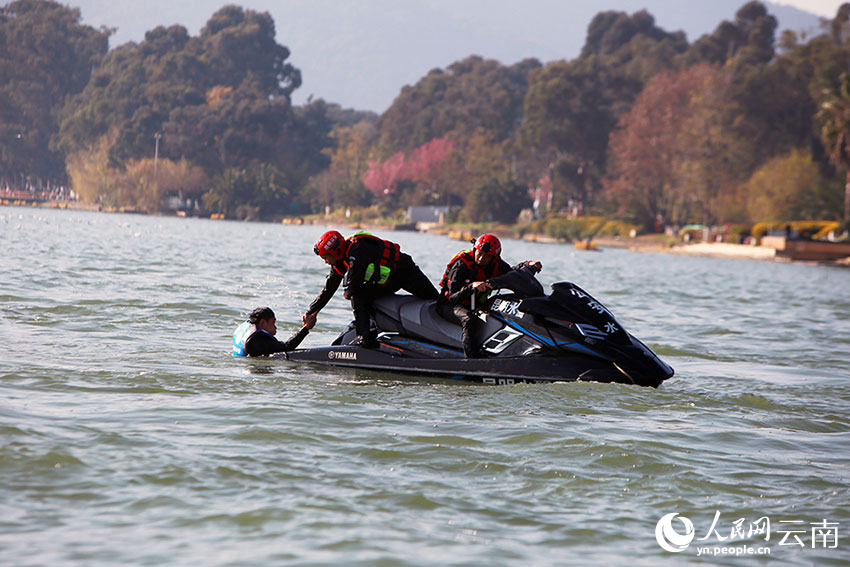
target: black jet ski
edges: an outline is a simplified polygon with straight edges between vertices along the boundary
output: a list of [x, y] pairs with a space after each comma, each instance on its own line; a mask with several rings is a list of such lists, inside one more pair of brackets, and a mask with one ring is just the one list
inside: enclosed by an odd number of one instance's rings
[[574, 283], [562, 282], [552, 284], [552, 291], [548, 296], [530, 270], [519, 269], [489, 281], [496, 291], [477, 311], [481, 321], [476, 338], [485, 357], [469, 359], [462, 352], [460, 326], [445, 320], [437, 313], [436, 303], [407, 295], [394, 295], [374, 301], [373, 321], [380, 345], [378, 349], [368, 349], [351, 345], [356, 338], [353, 321], [330, 346], [295, 350], [281, 355], [291, 361], [411, 373], [423, 373], [497, 384], [528, 382], [581, 381], [612, 382], [656, 387], [675, 373], [652, 350], [626, 331], [604, 305]]

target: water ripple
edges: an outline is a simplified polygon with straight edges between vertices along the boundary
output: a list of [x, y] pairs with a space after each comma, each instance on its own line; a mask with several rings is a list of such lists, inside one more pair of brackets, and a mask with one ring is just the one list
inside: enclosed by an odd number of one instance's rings
[[[231, 331], [253, 306], [272, 305], [278, 316], [279, 336], [293, 333], [326, 272], [307, 246], [281, 248], [282, 242], [312, 242], [324, 228], [0, 208], [17, 226], [6, 232], [0, 289], [0, 390], [0, 563], [14, 557], [14, 566], [309, 565], [500, 566], [628, 563], [647, 566], [701, 562], [692, 546], [677, 557], [662, 550], [652, 536], [658, 519], [673, 511], [690, 518], [702, 538], [718, 511], [727, 534], [737, 518], [850, 523], [850, 417], [849, 271], [810, 266], [678, 257], [613, 250], [594, 255], [568, 254], [563, 246], [505, 241], [508, 259], [541, 258], [544, 283], [572, 279], [610, 307], [624, 325], [675, 367], [678, 374], [656, 391], [615, 384], [569, 384], [492, 387], [367, 371], [331, 370], [273, 360], [237, 360], [228, 355]], [[393, 234], [435, 281], [460, 243], [428, 234]], [[796, 553], [778, 546], [773, 535], [771, 559], [779, 565], [842, 565], [844, 550], [808, 547]], [[326, 345], [350, 319], [350, 306], [334, 298], [305, 344]], [[738, 564], [735, 558], [704, 559], [706, 564]], [[244, 242], [257, 243], [249, 258]]]

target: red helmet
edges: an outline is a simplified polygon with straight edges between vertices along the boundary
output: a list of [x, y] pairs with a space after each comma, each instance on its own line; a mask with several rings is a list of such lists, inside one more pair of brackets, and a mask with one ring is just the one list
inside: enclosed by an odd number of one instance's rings
[[501, 252], [501, 244], [499, 239], [495, 235], [489, 234], [485, 234], [478, 237], [474, 244], [474, 249], [479, 250], [486, 254], [496, 257], [499, 257]]
[[328, 254], [332, 256], [335, 261], [339, 261], [343, 259], [344, 253], [343, 238], [342, 234], [335, 230], [331, 230], [324, 233], [317, 241], [313, 249], [315, 254], [321, 256]]

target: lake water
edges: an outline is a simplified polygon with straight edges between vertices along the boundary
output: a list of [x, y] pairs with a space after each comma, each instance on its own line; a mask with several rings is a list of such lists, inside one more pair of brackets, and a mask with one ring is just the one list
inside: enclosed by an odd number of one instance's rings
[[[549, 385], [492, 386], [230, 357], [231, 332], [254, 306], [269, 305], [276, 311], [281, 339], [297, 331], [300, 315], [322, 286], [327, 268], [312, 253], [312, 244], [324, 228], [0, 207], [0, 546], [0, 566], [26, 567], [355, 565], [360, 566], [720, 565], [848, 565], [850, 549], [850, 270], [831, 267], [605, 250], [600, 253], [574, 252], [571, 246], [503, 241], [506, 260], [541, 259], [543, 284], [572, 280], [606, 304], [626, 327], [677, 370], [658, 390], [613, 384], [569, 383]], [[411, 233], [380, 233], [401, 243], [435, 283], [460, 243], [439, 236]], [[351, 318], [341, 292], [327, 307], [303, 346], [327, 345]], [[665, 544], [689, 545], [681, 552], [664, 551], [655, 535], [662, 517], [671, 514]]]

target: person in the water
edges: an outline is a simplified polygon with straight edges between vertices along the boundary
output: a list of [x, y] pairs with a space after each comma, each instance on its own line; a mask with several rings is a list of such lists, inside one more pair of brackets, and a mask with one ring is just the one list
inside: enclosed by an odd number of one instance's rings
[[248, 319], [237, 328], [233, 336], [233, 356], [240, 357], [252, 357], [269, 355], [275, 353], [294, 350], [303, 340], [316, 323], [316, 314], [310, 314], [305, 317], [303, 327], [294, 335], [284, 342], [275, 339], [276, 330], [276, 318], [274, 312], [268, 307], [261, 307], [253, 310]]

